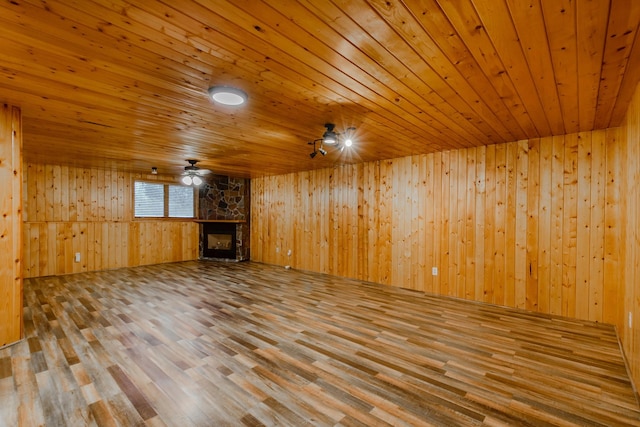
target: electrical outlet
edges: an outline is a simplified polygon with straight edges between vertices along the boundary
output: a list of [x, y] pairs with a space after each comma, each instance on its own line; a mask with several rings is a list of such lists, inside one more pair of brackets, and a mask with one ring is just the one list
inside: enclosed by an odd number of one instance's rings
[[290, 248], [287, 253], [287, 256], [291, 257], [290, 256], [292, 255], [292, 251]]
[[277, 246], [275, 250], [277, 254], [278, 253], [280, 252], [280, 248], [278, 247]]
[[437, 276], [438, 274], [438, 268], [436, 267], [432, 267], [432, 274], [433, 276]]

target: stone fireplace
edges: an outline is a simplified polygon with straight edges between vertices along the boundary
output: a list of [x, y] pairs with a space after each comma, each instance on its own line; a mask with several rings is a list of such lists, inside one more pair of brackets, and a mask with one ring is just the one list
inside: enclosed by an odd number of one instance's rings
[[238, 239], [238, 229], [241, 228], [243, 223], [235, 221], [219, 221], [214, 220], [210, 221], [200, 221], [201, 225], [200, 240], [200, 257], [204, 259], [212, 259], [238, 261], [244, 260], [243, 241]]
[[249, 214], [249, 180], [218, 175], [208, 176], [200, 189], [199, 196], [200, 250], [200, 258], [233, 261], [249, 260], [249, 226], [248, 222]]

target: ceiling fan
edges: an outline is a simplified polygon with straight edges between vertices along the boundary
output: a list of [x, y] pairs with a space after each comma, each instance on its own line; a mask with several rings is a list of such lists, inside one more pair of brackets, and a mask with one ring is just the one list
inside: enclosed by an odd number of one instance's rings
[[[351, 147], [353, 143], [351, 137], [356, 128], [352, 127], [347, 128], [344, 133], [335, 132], [335, 125], [332, 123], [327, 123], [324, 125], [326, 129], [321, 138], [308, 142], [309, 145], [313, 145], [313, 152], [309, 154], [312, 159], [319, 153], [325, 156], [327, 153], [325, 146], [335, 146], [341, 153], [345, 147]], [[320, 148], [316, 149], [316, 144], [318, 144]]]
[[186, 161], [190, 164], [184, 167], [183, 177], [181, 179], [182, 183], [186, 185], [190, 185], [199, 186], [203, 181], [201, 177], [207, 174], [211, 173], [211, 171], [206, 169], [202, 169], [195, 164], [199, 162], [196, 160], [190, 159]]

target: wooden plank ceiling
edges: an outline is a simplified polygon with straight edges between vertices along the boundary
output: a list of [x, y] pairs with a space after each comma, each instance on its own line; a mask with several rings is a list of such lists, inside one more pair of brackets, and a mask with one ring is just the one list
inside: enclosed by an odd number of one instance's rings
[[[250, 177], [325, 167], [341, 162], [350, 163], [618, 126], [640, 76], [640, 43], [636, 43], [640, 18], [640, 0], [309, 0], [297, 1], [220, 0], [142, 1], [114, 0], [4, 0], [0, 5], [0, 100], [22, 107], [25, 160], [144, 171], [156, 165], [162, 173], [179, 173], [189, 157], [201, 160], [200, 165], [227, 175]], [[308, 141], [322, 136], [325, 122], [335, 122], [338, 132], [356, 126], [354, 149], [310, 158]], [[210, 102], [206, 89], [219, 84], [236, 86], [249, 93], [249, 103], [242, 108], [221, 107]]]

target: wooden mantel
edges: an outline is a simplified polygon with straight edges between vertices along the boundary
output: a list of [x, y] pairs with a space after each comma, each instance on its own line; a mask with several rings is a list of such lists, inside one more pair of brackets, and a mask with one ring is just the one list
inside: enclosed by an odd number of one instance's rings
[[246, 223], [246, 220], [202, 220], [198, 219], [194, 221], [198, 223]]

